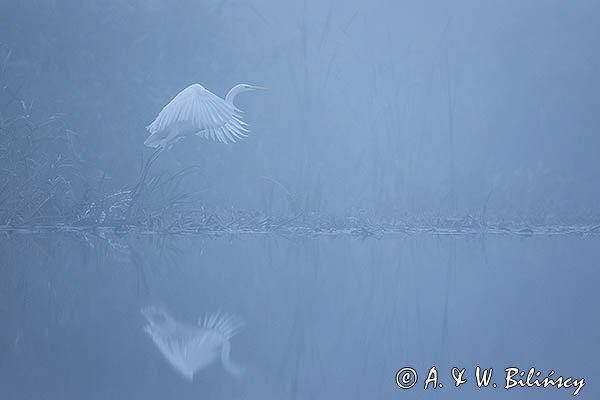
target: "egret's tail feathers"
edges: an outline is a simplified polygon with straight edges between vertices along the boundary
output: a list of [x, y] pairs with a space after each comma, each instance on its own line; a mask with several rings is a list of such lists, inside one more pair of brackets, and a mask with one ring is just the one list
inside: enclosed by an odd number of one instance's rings
[[160, 141], [154, 134], [152, 134], [144, 141], [144, 145], [148, 147], [155, 148], [161, 147], [160, 146], [161, 142]]
[[219, 312], [199, 320], [198, 324], [204, 328], [214, 330], [222, 334], [227, 340], [239, 333], [244, 324], [242, 319], [235, 315]]

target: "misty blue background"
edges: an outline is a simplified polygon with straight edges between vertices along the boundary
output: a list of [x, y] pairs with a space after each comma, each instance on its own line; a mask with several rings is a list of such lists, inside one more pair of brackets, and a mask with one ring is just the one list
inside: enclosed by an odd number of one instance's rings
[[68, 128], [75, 132], [91, 179], [106, 173], [115, 187], [130, 182], [138, 176], [146, 126], [173, 96], [195, 81], [222, 97], [235, 83], [244, 82], [268, 86], [270, 92], [246, 94], [238, 100], [253, 130], [252, 138], [231, 147], [194, 138], [178, 144], [156, 169], [172, 171], [199, 164], [203, 172], [188, 185], [203, 189], [207, 206], [263, 210], [272, 189], [276, 212], [287, 212], [290, 207], [283, 190], [264, 178], [277, 180], [302, 202], [302, 211], [343, 214], [359, 210], [376, 215], [410, 213], [441, 215], [480, 213], [489, 195], [488, 215], [515, 218], [525, 215], [541, 220], [596, 215], [600, 178], [597, 160], [599, 89], [600, 8], [595, 2], [579, 1], [406, 2], [402, 1], [177, 1], [99, 1], [3, 1], [0, 7], [0, 35], [3, 44], [13, 49], [10, 71], [35, 109], [43, 115], [62, 115]]
[[[81, 179], [73, 182], [74, 192], [103, 185], [115, 190], [138, 180], [147, 126], [165, 104], [182, 89], [196, 81], [222, 97], [237, 82], [267, 86], [270, 91], [245, 94], [238, 99], [252, 132], [249, 138], [230, 146], [192, 138], [181, 141], [153, 165], [153, 174], [174, 173], [195, 164], [201, 168], [185, 182], [207, 208], [281, 214], [313, 214], [396, 218], [449, 218], [483, 214], [496, 220], [526, 221], [540, 225], [597, 223], [600, 170], [598, 163], [600, 4], [582, 1], [234, 1], [80, 1], [0, 1], [0, 45], [12, 54], [1, 75], [20, 91], [33, 118], [43, 120], [53, 115], [74, 138]], [[97, 232], [20, 234], [1, 231], [0, 240], [0, 397], [14, 399], [309, 399], [479, 398], [571, 399], [572, 389], [474, 390], [472, 380], [461, 389], [450, 388], [450, 367], [493, 367], [497, 374], [509, 365], [587, 379], [579, 398], [598, 398], [598, 250], [598, 234], [544, 236], [403, 234], [378, 237], [261, 235], [173, 236]], [[248, 370], [239, 380], [227, 374], [218, 363], [200, 372], [191, 384], [170, 367], [143, 331], [142, 307], [162, 303], [179, 320], [190, 323], [219, 309], [241, 315], [247, 326], [232, 342], [232, 358]], [[397, 369], [413, 365], [422, 377], [433, 364], [439, 367], [445, 389], [400, 391], [393, 382]], [[20, 113], [18, 101], [1, 110], [7, 115]]]

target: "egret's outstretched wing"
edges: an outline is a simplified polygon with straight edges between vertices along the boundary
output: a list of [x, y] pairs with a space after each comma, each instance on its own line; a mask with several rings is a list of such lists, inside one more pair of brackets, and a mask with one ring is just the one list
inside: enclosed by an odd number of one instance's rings
[[168, 131], [174, 126], [185, 126], [191, 128], [196, 135], [226, 143], [230, 141], [235, 142], [235, 139], [247, 136], [246, 124], [241, 119], [241, 111], [231, 104], [223, 100], [198, 84], [193, 84], [182, 91], [168, 104], [163, 108], [157, 117], [147, 128], [151, 135], [160, 134], [159, 132]]

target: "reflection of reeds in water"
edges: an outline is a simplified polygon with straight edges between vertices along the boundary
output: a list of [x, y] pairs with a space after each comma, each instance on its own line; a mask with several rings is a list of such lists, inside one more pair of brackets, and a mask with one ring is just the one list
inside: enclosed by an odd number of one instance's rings
[[171, 365], [186, 378], [191, 381], [197, 371], [213, 363], [220, 357], [224, 370], [235, 376], [240, 376], [242, 369], [230, 361], [230, 339], [239, 332], [243, 324], [240, 318], [227, 314], [217, 313], [198, 321], [197, 327], [176, 321], [163, 307], [150, 306], [141, 310], [147, 321], [144, 331], [151, 337], [154, 343]]

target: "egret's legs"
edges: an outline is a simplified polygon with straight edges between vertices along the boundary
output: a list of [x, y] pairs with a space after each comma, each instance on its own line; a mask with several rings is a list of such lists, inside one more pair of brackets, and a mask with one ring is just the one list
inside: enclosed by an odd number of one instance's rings
[[152, 154], [148, 159], [144, 165], [139, 182], [134, 187], [132, 190], [134, 199], [135, 197], [136, 199], [144, 185], [149, 170], [151, 166], [156, 160], [164, 148], [158, 147]]

